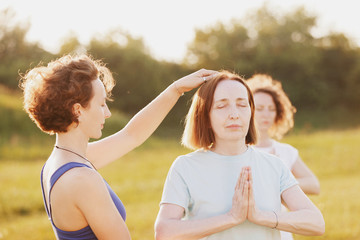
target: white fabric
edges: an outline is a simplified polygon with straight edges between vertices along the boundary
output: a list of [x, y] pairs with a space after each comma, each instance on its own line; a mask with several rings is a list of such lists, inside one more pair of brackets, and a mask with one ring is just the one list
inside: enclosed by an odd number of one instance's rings
[[[179, 205], [185, 209], [185, 215], [183, 219], [197, 219], [206, 218], [223, 214], [227, 212], [231, 209], [235, 185], [242, 167], [246, 166], [250, 166], [252, 170], [254, 195], [255, 201], [258, 208], [265, 211], [280, 211], [281, 205], [281, 193], [285, 190], [297, 184], [297, 182], [289, 170], [278, 157], [256, 150], [250, 146], [247, 151], [241, 155], [231, 156], [220, 155], [211, 151], [207, 151], [199, 150], [183, 156], [178, 157], [174, 162], [169, 171], [165, 184], [161, 202], [160, 204], [169, 203]], [[264, 240], [262, 239], [277, 240], [281, 238], [278, 230], [254, 224], [247, 221], [239, 225], [224, 231], [214, 234], [202, 239], [213, 240], [234, 240], [241, 239]]]
[[291, 171], [294, 164], [299, 157], [299, 153], [297, 149], [292, 146], [288, 144], [279, 142], [274, 140], [270, 140], [272, 141], [272, 145], [269, 147], [263, 148], [254, 146], [254, 148], [265, 152], [273, 154], [279, 157]]
[[[290, 170], [292, 170], [293, 166], [298, 158], [299, 158], [299, 153], [297, 149], [290, 145], [285, 143], [281, 143], [277, 141], [273, 140], [272, 141], [272, 145], [269, 147], [263, 148], [259, 147], [255, 147], [255, 150], [256, 149], [269, 153], [273, 154], [279, 157]], [[291, 233], [287, 232], [281, 231], [281, 240], [293, 240], [293, 237]], [[282, 205], [282, 211], [287, 211], [286, 207]]]

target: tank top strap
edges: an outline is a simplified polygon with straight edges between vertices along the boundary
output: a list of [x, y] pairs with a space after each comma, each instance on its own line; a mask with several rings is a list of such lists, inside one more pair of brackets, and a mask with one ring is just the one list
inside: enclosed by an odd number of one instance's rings
[[49, 211], [46, 201], [44, 189], [43, 182], [43, 174], [44, 168], [46, 164], [44, 164], [44, 166], [42, 168], [40, 178], [41, 184], [41, 188], [43, 197], [43, 201], [45, 206], [46, 212], [49, 218], [50, 218]]
[[70, 162], [63, 165], [54, 172], [50, 179], [50, 188], [49, 192], [51, 192], [52, 189], [57, 180], [66, 172], [73, 168], [80, 167], [87, 167], [91, 169], [92, 169], [91, 167], [83, 163], [74, 162]]
[[49, 208], [46, 200], [45, 193], [43, 183], [43, 172], [45, 165], [43, 167], [41, 173], [41, 186], [43, 195], [43, 199], [45, 204], [46, 211], [50, 219], [51, 219], [51, 211], [50, 194], [53, 187], [56, 182], [62, 175], [68, 171], [73, 168], [80, 167], [87, 167], [91, 169], [93, 169], [91, 167], [83, 163], [74, 162], [70, 162], [63, 165], [54, 172], [50, 179], [50, 188], [48, 194], [49, 206]]

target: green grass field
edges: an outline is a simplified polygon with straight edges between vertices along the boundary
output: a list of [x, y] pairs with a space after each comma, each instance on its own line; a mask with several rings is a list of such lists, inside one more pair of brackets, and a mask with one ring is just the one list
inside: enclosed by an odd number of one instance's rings
[[[292, 134], [283, 140], [298, 148], [303, 159], [318, 177], [321, 183], [321, 195], [310, 197], [323, 213], [326, 223], [326, 232], [324, 236], [318, 237], [311, 237], [295, 236], [297, 240], [303, 239], [350, 240], [360, 239], [360, 230], [358, 220], [360, 216], [360, 192], [360, 163], [359, 159], [360, 153], [360, 128], [348, 130], [324, 131]], [[126, 221], [134, 240], [153, 239], [153, 226], [157, 213], [163, 185], [167, 172], [172, 162], [178, 155], [188, 153], [187, 149], [182, 148], [176, 140], [160, 139], [153, 137], [140, 147], [112, 164], [100, 170], [102, 174], [122, 200], [126, 206], [128, 217]], [[43, 206], [39, 180], [39, 174], [44, 161], [43, 156], [36, 160], [13, 160], [1, 159], [0, 164], [0, 239], [31, 240], [54, 239], [50, 223], [46, 216]], [[50, 141], [42, 146], [40, 156], [47, 155], [50, 151], [53, 143]], [[39, 153], [39, 147], [34, 146]]]

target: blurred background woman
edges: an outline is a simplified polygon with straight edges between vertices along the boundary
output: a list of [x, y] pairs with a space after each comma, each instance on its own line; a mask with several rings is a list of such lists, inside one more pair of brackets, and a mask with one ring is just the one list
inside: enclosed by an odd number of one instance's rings
[[[256, 74], [246, 81], [252, 91], [254, 96], [255, 108], [255, 119], [257, 124], [259, 135], [259, 140], [255, 147], [255, 148], [278, 156], [291, 171], [299, 183], [299, 185], [306, 194], [320, 194], [320, 185], [318, 180], [314, 174], [306, 165], [302, 160], [297, 149], [288, 144], [277, 141], [281, 139], [294, 125], [294, 114], [297, 110], [292, 105], [288, 97], [284, 91], [280, 82], [273, 79], [271, 76], [263, 74]], [[289, 240], [293, 239], [292, 234], [287, 232], [281, 232], [282, 239]], [[283, 205], [283, 210], [287, 210]]]

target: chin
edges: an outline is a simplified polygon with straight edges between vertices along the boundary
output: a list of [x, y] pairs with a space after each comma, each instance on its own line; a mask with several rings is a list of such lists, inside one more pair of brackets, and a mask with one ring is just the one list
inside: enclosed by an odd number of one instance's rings
[[257, 129], [261, 132], [268, 132], [270, 128], [270, 126], [268, 127], [260, 127]]
[[242, 134], [237, 134], [235, 135], [234, 135], [226, 137], [227, 140], [236, 141], [240, 141], [245, 139], [245, 136]]
[[101, 138], [102, 134], [102, 132], [99, 133], [90, 137], [93, 139], [97, 139]]

